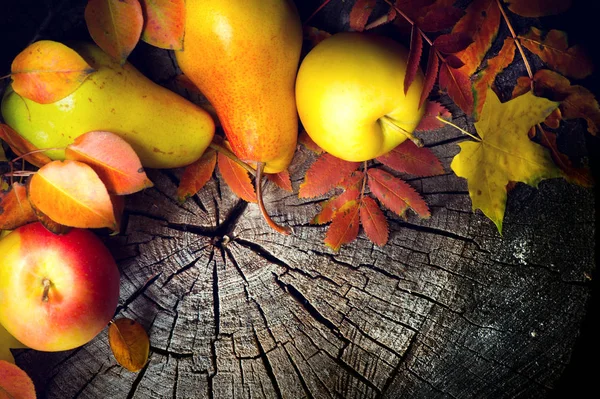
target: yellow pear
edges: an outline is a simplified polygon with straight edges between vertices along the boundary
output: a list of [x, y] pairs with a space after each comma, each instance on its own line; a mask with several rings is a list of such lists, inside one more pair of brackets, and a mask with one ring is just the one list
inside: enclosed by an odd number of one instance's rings
[[424, 107], [418, 107], [423, 85], [423, 76], [420, 69], [406, 94], [404, 88], [408, 54], [405, 48], [391, 39], [377, 35], [354, 32], [345, 32], [332, 35], [313, 48], [304, 59], [299, 70], [296, 85], [296, 98], [299, 116], [308, 134], [321, 148], [337, 157], [348, 161], [359, 162], [375, 158], [388, 152], [408, 138], [416, 140], [411, 136], [424, 114]]
[[[302, 31], [301, 24], [294, 2], [287, 0], [248, 0], [243, 2], [226, 0], [186, 0], [186, 20], [183, 50], [175, 53], [181, 70], [200, 90], [214, 107], [233, 151], [237, 157], [257, 169], [257, 182], [262, 173], [277, 173], [286, 169], [291, 161], [296, 147], [298, 131], [298, 120], [295, 102], [295, 81], [302, 44]], [[257, 184], [259, 203], [263, 212], [259, 183]]]
[[[131, 145], [141, 160], [143, 166], [153, 168], [173, 168], [190, 164], [200, 157], [212, 140], [215, 128], [213, 119], [206, 111], [180, 96], [153, 82], [128, 63], [122, 66], [93, 44], [78, 43], [72, 47], [96, 70], [70, 95], [54, 103], [40, 104], [20, 96], [9, 86], [2, 100], [1, 110], [3, 118], [7, 124], [38, 148], [64, 148], [77, 137], [87, 132], [97, 130], [109, 131], [119, 135]], [[45, 151], [52, 159], [64, 159], [64, 149]]]

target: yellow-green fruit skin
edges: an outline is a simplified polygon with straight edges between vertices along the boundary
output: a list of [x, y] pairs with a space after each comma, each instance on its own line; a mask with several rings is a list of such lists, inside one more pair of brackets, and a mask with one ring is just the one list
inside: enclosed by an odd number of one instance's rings
[[183, 51], [176, 52], [176, 57], [181, 70], [202, 92], [214, 107], [233, 151], [242, 160], [253, 166], [258, 162], [265, 163], [265, 173], [277, 173], [287, 168], [295, 151], [298, 132], [298, 119], [295, 102], [294, 86], [302, 44], [302, 30], [300, 20], [293, 2], [288, 0], [248, 0], [241, 2], [226, 0], [186, 0], [186, 21]]
[[[39, 149], [64, 147], [73, 142], [75, 138], [87, 132], [98, 130], [109, 131], [119, 135], [131, 145], [139, 157], [144, 167], [155, 168], [174, 168], [190, 164], [200, 157], [212, 140], [215, 128], [213, 119], [206, 111], [182, 97], [151, 81], [130, 64], [120, 65], [94, 44], [80, 43], [72, 47], [96, 70], [69, 96], [51, 104], [39, 104], [20, 96], [9, 87], [2, 100], [1, 111], [5, 122]], [[45, 152], [53, 159], [64, 159], [64, 149]]]
[[[391, 39], [375, 35], [355, 32], [345, 32], [332, 35], [313, 48], [302, 61], [296, 81], [296, 98], [299, 116], [304, 128], [317, 145], [337, 157], [348, 161], [361, 162], [375, 158], [388, 152], [408, 138], [398, 130], [403, 130], [410, 134], [415, 130], [424, 113], [424, 107], [418, 107], [423, 85], [423, 76], [420, 69], [405, 96], [404, 83], [407, 66], [408, 52], [404, 47]], [[391, 121], [401, 129], [395, 128], [381, 119]]]

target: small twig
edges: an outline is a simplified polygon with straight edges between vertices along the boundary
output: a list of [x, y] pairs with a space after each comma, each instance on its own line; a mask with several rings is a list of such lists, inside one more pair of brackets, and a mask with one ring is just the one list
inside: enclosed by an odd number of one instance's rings
[[363, 178], [361, 191], [360, 196], [360, 202], [362, 205], [362, 199], [363, 199], [366, 188], [367, 176], [367, 161], [364, 161], [363, 164]]
[[0, 80], [3, 80], [8, 78], [11, 77], [11, 74], [10, 74], [0, 77]]
[[457, 129], [462, 132], [462, 133], [467, 135], [473, 139], [480, 142], [483, 140], [480, 138], [465, 130], [453, 123], [446, 120], [442, 118], [438, 115], [436, 118], [437, 119], [443, 123], [451, 126]]
[[14, 163], [30, 155], [43, 152], [50, 151], [64, 150], [67, 147], [50, 147], [52, 148], [39, 149], [30, 151], [19, 156], [15, 158], [9, 162]]
[[244, 162], [239, 159], [234, 153], [225, 147], [218, 144], [213, 141], [210, 143], [209, 147], [221, 153], [227, 157], [241, 166], [249, 173], [253, 176], [256, 176], [256, 171], [250, 166]]
[[[3, 176], [11, 177], [28, 177], [38, 172], [34, 171], [20, 170], [22, 171], [13, 171], [5, 173]], [[11, 178], [11, 185], [15, 183], [14, 182]]]
[[512, 37], [513, 38], [522, 58], [526, 68], [529, 77], [531, 82], [531, 88], [533, 92], [533, 75], [531, 66], [528, 61], [522, 46], [518, 37], [500, 1], [501, 0], [496, 0], [497, 4], [505, 22], [507, 25]]
[[332, 0], [325, 0], [309, 17], [305, 20], [303, 25], [305, 25], [320, 11]]

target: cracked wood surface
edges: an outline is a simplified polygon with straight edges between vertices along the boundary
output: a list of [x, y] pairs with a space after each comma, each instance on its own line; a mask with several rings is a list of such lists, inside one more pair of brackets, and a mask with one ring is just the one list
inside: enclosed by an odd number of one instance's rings
[[[237, 199], [217, 174], [199, 195], [180, 205], [174, 198], [181, 170], [148, 172], [156, 187], [128, 197], [123, 233], [106, 239], [121, 268], [121, 297], [116, 317], [130, 317], [142, 323], [150, 334], [151, 352], [149, 364], [136, 375], [118, 366], [110, 353], [105, 331], [86, 346], [67, 352], [51, 353], [17, 350], [16, 362], [31, 375], [42, 398], [473, 398], [548, 397], [569, 362], [591, 294], [590, 276], [595, 267], [595, 193], [557, 180], [541, 182], [539, 190], [520, 184], [509, 194], [503, 237], [499, 236], [493, 224], [479, 213], [472, 212], [465, 181], [450, 173], [449, 164], [463, 138], [455, 129], [445, 128], [421, 137], [441, 159], [448, 173], [442, 176], [407, 180], [423, 195], [433, 212], [430, 220], [400, 220], [391, 215], [390, 242], [383, 248], [374, 247], [361, 232], [358, 239], [335, 254], [323, 246], [324, 228], [309, 223], [319, 209], [318, 200], [301, 200], [267, 182], [265, 193], [266, 206], [276, 222], [294, 227], [294, 235], [285, 238], [266, 227], [256, 206]], [[168, 52], [141, 45], [131, 58], [143, 72], [172, 90], [176, 65]], [[340, 2], [319, 14], [315, 21], [330, 32], [346, 28], [350, 2]], [[295, 192], [315, 155], [301, 148], [290, 169]], [[46, 38], [59, 15], [80, 15], [82, 0], [74, 13], [64, 0], [45, 3], [62, 6], [52, 19], [44, 18], [35, 37]], [[300, 9], [305, 18], [319, 2], [311, 0]], [[456, 123], [467, 128], [473, 128], [453, 109]]]

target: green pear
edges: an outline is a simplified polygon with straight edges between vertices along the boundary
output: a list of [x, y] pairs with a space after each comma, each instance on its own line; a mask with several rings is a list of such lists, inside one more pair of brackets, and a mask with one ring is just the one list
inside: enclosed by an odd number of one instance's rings
[[108, 131], [119, 135], [131, 145], [139, 157], [144, 167], [155, 168], [174, 168], [190, 164], [200, 157], [212, 140], [215, 128], [213, 119], [206, 111], [180, 96], [153, 82], [128, 63], [122, 66], [93, 44], [78, 43], [72, 47], [96, 70], [69, 96], [50, 104], [40, 104], [18, 95], [10, 86], [6, 91], [1, 104], [2, 117], [7, 124], [36, 147], [42, 149], [52, 149], [45, 152], [51, 159], [64, 159], [64, 148], [84, 133], [97, 130]]

